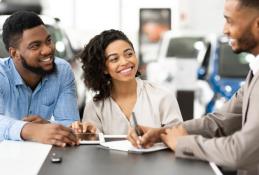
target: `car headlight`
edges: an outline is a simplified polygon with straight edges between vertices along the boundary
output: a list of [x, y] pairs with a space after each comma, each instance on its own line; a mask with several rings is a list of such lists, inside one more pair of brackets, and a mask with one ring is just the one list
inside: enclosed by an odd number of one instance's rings
[[65, 44], [63, 42], [59, 41], [57, 41], [55, 45], [56, 49], [58, 52], [63, 53], [65, 50]]

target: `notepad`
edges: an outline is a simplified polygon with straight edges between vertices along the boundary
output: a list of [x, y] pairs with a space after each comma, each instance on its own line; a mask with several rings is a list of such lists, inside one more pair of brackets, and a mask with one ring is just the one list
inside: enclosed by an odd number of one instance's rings
[[124, 151], [132, 153], [139, 153], [137, 154], [153, 152], [169, 148], [163, 143], [155, 143], [152, 147], [148, 148], [137, 148], [133, 146], [132, 145], [128, 140], [121, 140], [123, 141], [119, 141], [105, 142], [100, 144], [106, 148], [120, 151]]

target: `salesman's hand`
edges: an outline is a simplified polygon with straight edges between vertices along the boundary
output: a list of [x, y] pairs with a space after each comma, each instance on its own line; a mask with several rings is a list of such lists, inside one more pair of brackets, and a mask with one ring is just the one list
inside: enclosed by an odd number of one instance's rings
[[82, 122], [82, 123], [78, 121], [76, 121], [70, 125], [70, 129], [71, 127], [75, 132], [76, 133], [85, 133], [87, 132], [94, 133], [96, 132], [96, 128], [95, 125], [90, 122]]
[[167, 129], [162, 133], [161, 134], [161, 138], [166, 145], [174, 151], [175, 151], [177, 142], [177, 139], [183, 136], [189, 135], [188, 134], [185, 128], [182, 127], [182, 125], [179, 125], [172, 128], [168, 129]]
[[142, 147], [147, 148], [153, 146], [156, 141], [157, 143], [160, 139], [160, 135], [164, 130], [164, 128], [153, 128], [141, 126], [138, 126], [141, 132], [144, 133], [141, 137], [138, 137], [134, 129], [135, 128], [129, 128], [128, 137], [127, 137], [130, 142], [131, 142], [133, 146], [140, 148]]
[[25, 140], [28, 140], [35, 141], [46, 144], [50, 144], [58, 146], [64, 147], [67, 145], [72, 145], [70, 146], [78, 145], [79, 141], [76, 136], [73, 132], [72, 129], [59, 124], [44, 124], [32, 123], [28, 123], [23, 126], [21, 133], [21, 137]]
[[40, 116], [36, 115], [28, 115], [30, 116], [26, 116], [23, 120], [24, 121], [36, 123], [47, 124], [45, 123], [50, 123], [50, 122], [44, 119]]

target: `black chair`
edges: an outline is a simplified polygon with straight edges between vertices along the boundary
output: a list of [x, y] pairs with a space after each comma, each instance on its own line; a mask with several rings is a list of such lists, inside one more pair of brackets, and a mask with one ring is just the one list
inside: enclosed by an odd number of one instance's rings
[[193, 119], [194, 113], [194, 91], [190, 90], [178, 90], [176, 95], [183, 118], [184, 121], [188, 120]]

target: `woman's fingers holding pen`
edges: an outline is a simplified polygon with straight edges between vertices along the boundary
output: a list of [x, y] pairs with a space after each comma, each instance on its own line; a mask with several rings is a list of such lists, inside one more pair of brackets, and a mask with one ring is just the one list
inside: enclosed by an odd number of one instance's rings
[[148, 148], [153, 146], [155, 142], [161, 141], [160, 138], [160, 134], [164, 132], [165, 128], [153, 128], [141, 126], [138, 126], [139, 131], [140, 131], [142, 136], [138, 136], [136, 132], [136, 128], [132, 128], [130, 127], [128, 134], [128, 139], [132, 144], [134, 146], [139, 148], [143, 147], [144, 148]]
[[164, 133], [164, 128], [146, 128], [145, 134], [142, 137], [142, 141], [141, 139], [142, 143], [141, 141], [143, 147], [146, 148], [153, 146], [154, 144], [155, 143], [159, 141], [160, 141], [160, 135], [163, 131]]
[[152, 140], [151, 135], [148, 131], [147, 133], [142, 136], [142, 147], [147, 148], [148, 148], [152, 146], [154, 145], [152, 144], [154, 144]]
[[[133, 146], [140, 148], [144, 147], [145, 148], [151, 147], [157, 140], [157, 133], [158, 132], [156, 128], [152, 128], [141, 126], [136, 126], [139, 128], [136, 128], [140, 131], [141, 135], [142, 136], [138, 136], [135, 128], [131, 128], [129, 129], [128, 138], [130, 142], [131, 142]], [[152, 137], [156, 136], [156, 138], [155, 139]]]
[[135, 131], [135, 129], [130, 127], [128, 133], [127, 139], [128, 137], [128, 139], [134, 147], [136, 147], [141, 148], [142, 146], [141, 145], [141, 141], [139, 137]]

